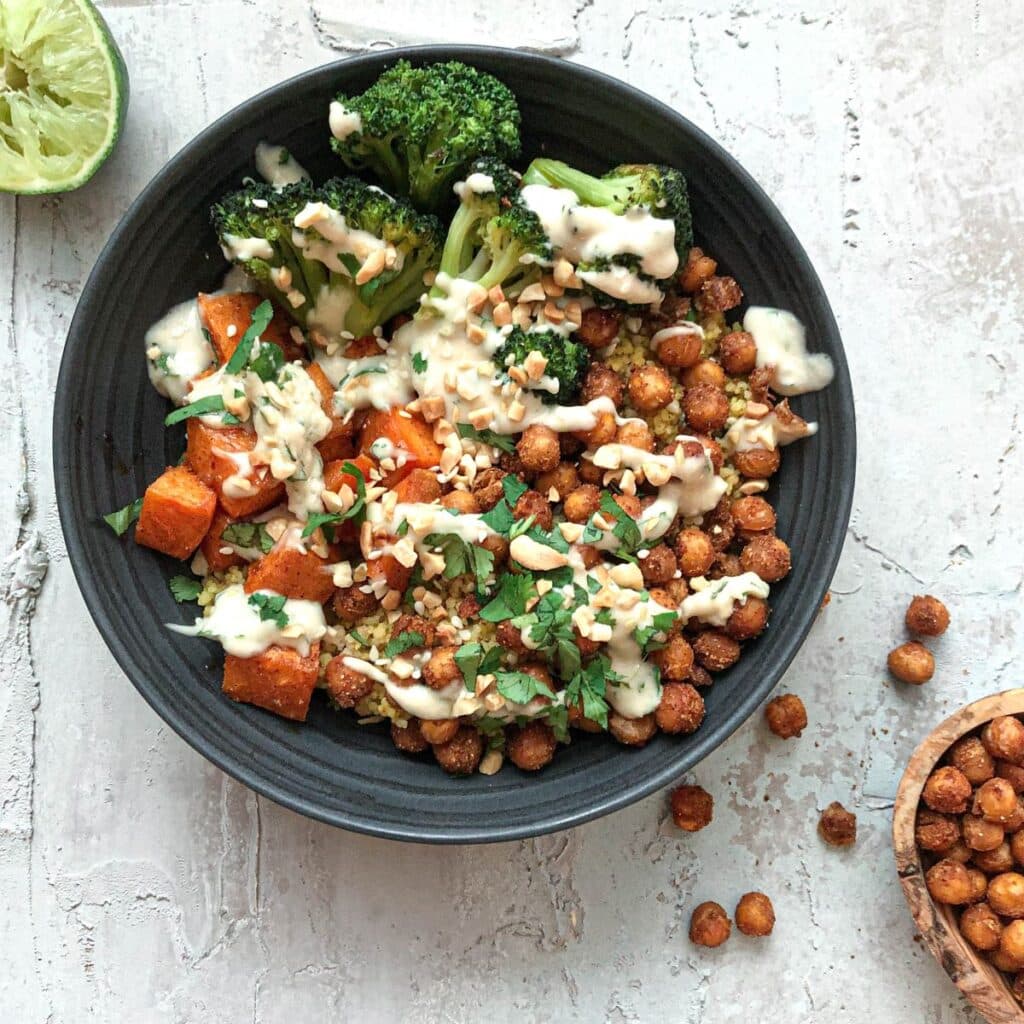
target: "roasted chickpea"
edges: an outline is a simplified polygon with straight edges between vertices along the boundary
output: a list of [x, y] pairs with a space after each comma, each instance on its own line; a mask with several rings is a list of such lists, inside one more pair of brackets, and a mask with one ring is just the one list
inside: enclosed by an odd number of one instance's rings
[[949, 763], [960, 770], [974, 786], [980, 785], [995, 776], [995, 762], [977, 736], [967, 736], [956, 742], [950, 749], [947, 756]]
[[959, 929], [964, 938], [976, 949], [983, 951], [990, 951], [998, 948], [1003, 928], [999, 918], [987, 903], [979, 903], [965, 909], [960, 918]]
[[945, 858], [966, 864], [970, 862], [975, 855], [960, 839], [946, 850], [942, 851]]
[[480, 546], [486, 550], [490, 551], [494, 558], [495, 567], [502, 565], [507, 559], [509, 551], [509, 542], [505, 537], [495, 534], [490, 534], [480, 542]]
[[769, 612], [769, 605], [761, 598], [751, 595], [741, 604], [737, 604], [726, 622], [726, 632], [736, 640], [747, 640], [757, 636], [763, 631], [767, 623]]
[[654, 714], [649, 714], [640, 718], [630, 719], [613, 710], [608, 714], [608, 722], [609, 732], [621, 743], [628, 746], [642, 747], [652, 738], [657, 731], [657, 727]]
[[679, 569], [684, 577], [691, 578], [705, 575], [712, 566], [715, 556], [715, 548], [709, 535], [703, 531], [694, 527], [688, 527], [679, 532], [675, 545], [675, 553]]
[[926, 886], [931, 896], [936, 902], [953, 905], [965, 904], [971, 898], [972, 887], [967, 868], [961, 863], [947, 859], [939, 861], [928, 870], [925, 875]]
[[1008, 957], [1016, 961], [1019, 967], [1024, 967], [1024, 920], [1012, 920], [1003, 928], [1000, 939], [1000, 950]]
[[1024, 831], [1019, 830], [1010, 837], [1009, 844], [1012, 858], [1017, 865], [1024, 866]]
[[396, 748], [406, 753], [421, 753], [428, 749], [429, 744], [422, 734], [419, 720], [411, 717], [405, 729], [392, 722], [390, 729], [391, 738]]
[[519, 655], [527, 653], [528, 649], [523, 642], [521, 629], [513, 625], [511, 621], [507, 620], [498, 624], [496, 630], [496, 641], [502, 647]]
[[740, 474], [749, 479], [766, 479], [772, 476], [778, 470], [781, 463], [781, 454], [778, 449], [762, 448], [752, 448], [733, 452], [732, 458], [733, 465]]
[[717, 903], [710, 901], [702, 903], [695, 908], [691, 917], [689, 937], [694, 944], [712, 948], [722, 945], [730, 937], [732, 924], [723, 907]]
[[982, 729], [981, 740], [987, 751], [995, 758], [1009, 762], [1014, 765], [1024, 765], [1024, 725], [1017, 718], [1010, 716], [1002, 716], [993, 719]]
[[720, 338], [718, 345], [718, 358], [727, 373], [736, 376], [749, 374], [756, 366], [757, 350], [755, 339], [751, 334], [745, 331], [733, 331]]
[[996, 773], [999, 777], [1004, 778], [1011, 783], [1018, 794], [1024, 793], [1024, 767], [1012, 763], [1004, 760], [998, 760], [996, 763]]
[[579, 486], [579, 477], [575, 466], [567, 462], [560, 462], [556, 467], [539, 475], [536, 479], [535, 486], [538, 492], [551, 501], [560, 501]]
[[648, 550], [647, 554], [637, 558], [645, 583], [649, 585], [665, 584], [672, 580], [678, 568], [677, 560], [671, 548], [664, 544], [660, 544]]
[[613, 496], [615, 503], [632, 519], [637, 520], [641, 516], [642, 510], [640, 499], [633, 495], [621, 494]]
[[577, 471], [579, 475], [581, 485], [595, 485], [600, 486], [603, 482], [604, 470], [594, 464], [590, 461], [585, 460], [580, 462]]
[[688, 681], [698, 688], [710, 687], [714, 681], [710, 673], [702, 666], [695, 663], [690, 670]]
[[451, 740], [456, 734], [460, 727], [459, 719], [443, 719], [439, 720], [421, 720], [420, 729], [425, 740], [432, 745], [444, 744]]
[[709, 383], [700, 383], [686, 388], [682, 399], [681, 406], [688, 425], [694, 430], [711, 434], [719, 432], [723, 427], [729, 415], [729, 398], [721, 388]]
[[681, 289], [688, 294], [695, 294], [704, 282], [713, 276], [717, 268], [717, 262], [704, 254], [700, 247], [691, 247], [687, 260], [678, 276]]
[[677, 370], [692, 367], [699, 359], [703, 340], [698, 332], [688, 330], [684, 333], [674, 333], [659, 341], [656, 353], [657, 360], [665, 366]]
[[476, 770], [482, 757], [484, 744], [482, 736], [475, 727], [462, 724], [453, 738], [444, 743], [433, 746], [434, 755], [440, 765], [446, 772], [456, 775], [467, 775]]
[[443, 646], [435, 649], [423, 668], [423, 681], [430, 687], [434, 689], [443, 689], [450, 683], [461, 677], [461, 672], [455, 660], [455, 654], [459, 648], [455, 646]]
[[596, 422], [592, 428], [573, 432], [573, 436], [590, 448], [595, 448], [614, 442], [617, 434], [617, 422], [615, 413], [605, 410], [596, 412], [595, 418]]
[[775, 915], [772, 903], [768, 896], [760, 892], [749, 892], [742, 896], [735, 910], [735, 921], [738, 929], [745, 935], [755, 937], [763, 937], [771, 934], [775, 923]]
[[713, 798], [705, 789], [695, 785], [682, 785], [673, 790], [670, 797], [670, 804], [673, 820], [677, 827], [687, 832], [696, 832], [706, 827], [711, 822], [713, 815]]
[[512, 510], [514, 520], [522, 520], [533, 516], [535, 525], [544, 530], [550, 530], [553, 525], [553, 510], [551, 504], [545, 496], [534, 490], [526, 490], [517, 500]]
[[791, 566], [791, 553], [788, 545], [772, 533], [753, 537], [745, 545], [740, 555], [740, 563], [743, 571], [755, 573], [768, 583], [776, 582], [782, 579], [789, 573]]
[[776, 523], [776, 516], [773, 508], [766, 500], [758, 496], [754, 495], [740, 498], [732, 503], [731, 510], [733, 520], [740, 537], [748, 541], [758, 535], [762, 535], [774, 530]]
[[435, 624], [421, 616], [402, 612], [390, 628], [391, 639], [410, 633], [416, 633], [424, 640], [420, 646], [431, 647], [435, 644], [437, 631]]
[[578, 544], [576, 549], [579, 556], [585, 569], [589, 569], [594, 567], [603, 561], [602, 551], [593, 545], [588, 545]]
[[724, 552], [718, 552], [712, 567], [707, 574], [709, 579], [720, 579], [726, 577], [741, 575], [743, 571], [739, 556]]
[[704, 384], [713, 386], [720, 390], [724, 390], [726, 379], [725, 372], [719, 363], [711, 359], [700, 359], [681, 374], [680, 380], [684, 387], [689, 388]]
[[600, 723], [587, 718], [583, 713], [582, 704], [582, 700], [575, 702], [567, 704], [567, 713], [568, 724], [572, 727], [588, 733], [603, 733], [604, 730]]
[[721, 502], [712, 510], [706, 514], [702, 522], [702, 528], [710, 538], [715, 551], [724, 551], [731, 545], [736, 535], [736, 525], [733, 518], [728, 498], [723, 498]]
[[663, 648], [653, 653], [650, 659], [659, 667], [663, 679], [670, 682], [683, 682], [687, 680], [693, 665], [694, 653], [692, 648], [685, 638], [677, 635], [671, 637]]
[[625, 383], [619, 374], [603, 363], [594, 361], [589, 367], [581, 389], [581, 401], [587, 403], [599, 398], [609, 397], [618, 408], [622, 403], [625, 391]]
[[504, 496], [502, 481], [508, 473], [496, 467], [489, 467], [478, 472], [472, 484], [472, 494], [482, 512], [490, 511]]
[[938, 599], [930, 595], [913, 597], [906, 612], [905, 619], [906, 626], [912, 633], [932, 637], [936, 637], [942, 635], [948, 627], [950, 619], [946, 606]]
[[358, 585], [347, 588], [340, 588], [336, 590], [332, 602], [335, 613], [342, 622], [348, 624], [353, 624], [378, 610], [378, 601], [372, 592], [364, 593]]
[[916, 685], [922, 685], [931, 679], [934, 673], [934, 659], [931, 653], [922, 645], [916, 642], [908, 642], [892, 650], [887, 657], [887, 666], [890, 673], [901, 682]]
[[[689, 594], [689, 587], [685, 579], [672, 579], [661, 587], [652, 587], [650, 591], [650, 598], [663, 607], [669, 609], [677, 607]], [[678, 631], [682, 624], [677, 620], [670, 631]]]
[[1001, 824], [1013, 817], [1017, 811], [1018, 801], [1016, 792], [1007, 780], [999, 778], [992, 778], [981, 785], [975, 793], [973, 807], [973, 812], [989, 821]]
[[805, 706], [801, 698], [793, 694], [782, 694], [772, 699], [766, 706], [765, 715], [770, 731], [783, 739], [787, 739], [800, 736], [808, 723], [808, 719]]
[[698, 309], [705, 313], [716, 312], [724, 312], [736, 307], [742, 302], [743, 293], [735, 279], [728, 276], [713, 276], [702, 284], [697, 297], [697, 303]]
[[1004, 828], [999, 824], [971, 814], [964, 814], [962, 821], [962, 833], [964, 842], [971, 850], [985, 852], [995, 850], [1004, 840]]
[[1010, 816], [1002, 823], [1004, 830], [1007, 835], [1011, 835], [1021, 830], [1024, 826], [1024, 802], [1018, 797], [1016, 808]]
[[973, 851], [970, 861], [976, 866], [989, 874], [997, 874], [1012, 871], [1014, 862], [1009, 843], [1005, 841], [991, 851]]
[[513, 730], [506, 743], [506, 753], [514, 765], [524, 771], [535, 771], [544, 767], [552, 761], [557, 747], [557, 741], [551, 727], [545, 722], [535, 719], [521, 728]]
[[847, 810], [838, 802], [832, 802], [821, 814], [818, 827], [819, 833], [824, 841], [830, 845], [840, 847], [852, 845], [856, 839], [856, 816]]
[[616, 310], [600, 308], [595, 306], [583, 311], [581, 323], [575, 334], [577, 339], [593, 350], [607, 347], [615, 340], [619, 332], [623, 314]]
[[1020, 970], [1024, 965], [1012, 957], [1004, 953], [1002, 949], [997, 949], [988, 954], [988, 960], [996, 969], [1009, 974]]
[[617, 443], [637, 448], [649, 452], [655, 452], [656, 443], [654, 435], [650, 428], [643, 420], [629, 419], [619, 427], [616, 439]]
[[930, 809], [944, 813], [964, 813], [972, 793], [972, 787], [962, 772], [951, 766], [944, 766], [935, 770], [926, 782], [922, 794], [923, 801]]
[[694, 732], [700, 725], [705, 715], [705, 705], [703, 697], [691, 684], [683, 682], [668, 682], [663, 687], [661, 699], [655, 713], [656, 726], [663, 732], [671, 734], [688, 734]]
[[370, 693], [373, 688], [373, 681], [365, 675], [345, 666], [343, 657], [339, 655], [331, 659], [325, 671], [326, 690], [331, 699], [341, 708], [354, 708], [356, 704]]
[[442, 495], [441, 502], [442, 507], [453, 510], [461, 514], [475, 514], [481, 511], [478, 501], [470, 491], [454, 490]]
[[672, 379], [664, 368], [652, 363], [648, 363], [640, 366], [633, 370], [628, 380], [627, 389], [630, 403], [638, 410], [645, 412], [653, 412], [661, 409], [668, 405], [674, 397]]
[[957, 819], [922, 807], [918, 812], [915, 827], [915, 842], [919, 848], [932, 852], [943, 852], [950, 848], [960, 839], [961, 831]]
[[[704, 456], [709, 459], [716, 474], [720, 473], [724, 462], [724, 454], [720, 444], [713, 438], [707, 435], [698, 433], [694, 435], [695, 442], [704, 450]], [[694, 441], [683, 442], [684, 451], [691, 455], [690, 448]], [[692, 454], [700, 455], [700, 452], [693, 451]]]
[[975, 867], [968, 865], [968, 873], [972, 888], [971, 903], [977, 903], [983, 901], [987, 895], [988, 876], [985, 872]]
[[692, 645], [696, 659], [704, 667], [713, 673], [723, 671], [732, 666], [740, 657], [740, 646], [736, 640], [724, 633], [716, 631], [706, 631], [701, 633], [693, 640]]
[[476, 618], [479, 614], [481, 607], [480, 601], [474, 594], [470, 594], [460, 600], [457, 610], [457, 616], [464, 624]]
[[536, 422], [527, 427], [517, 442], [516, 451], [526, 470], [532, 473], [546, 472], [554, 469], [560, 462], [561, 454], [557, 432], [550, 427]]
[[600, 510], [600, 502], [601, 492], [597, 486], [590, 484], [583, 484], [564, 497], [563, 507], [564, 515], [568, 521], [578, 523], [585, 523]]

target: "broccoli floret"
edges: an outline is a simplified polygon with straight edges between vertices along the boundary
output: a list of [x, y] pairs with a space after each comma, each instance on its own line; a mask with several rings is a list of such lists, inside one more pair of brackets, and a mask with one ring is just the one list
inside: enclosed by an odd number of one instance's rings
[[514, 365], [521, 367], [531, 352], [540, 352], [547, 360], [544, 377], [557, 379], [558, 385], [557, 391], [553, 392], [541, 386], [535, 388], [536, 394], [547, 404], [571, 404], [579, 395], [590, 361], [590, 354], [586, 346], [551, 330], [525, 331], [518, 326], [513, 328], [493, 357], [494, 364], [501, 370]]
[[[411, 205], [353, 178], [333, 179], [318, 188], [304, 181], [277, 190], [257, 183], [229, 195], [211, 209], [211, 218], [226, 256], [254, 278], [262, 292], [279, 303], [301, 325], [333, 336], [345, 331], [358, 338], [414, 304], [423, 289], [423, 274], [436, 266], [440, 252], [441, 224], [431, 216], [419, 214]], [[360, 285], [354, 278], [376, 251], [385, 253], [389, 265]]]
[[332, 119], [344, 127], [334, 128], [333, 149], [351, 169], [373, 173], [392, 193], [407, 195], [418, 209], [434, 211], [449, 203], [453, 184], [464, 174], [474, 157], [491, 156], [505, 161], [519, 154], [520, 113], [513, 93], [495, 77], [455, 61], [414, 67], [404, 59], [385, 72], [364, 92], [356, 96], [338, 95], [332, 108]]
[[639, 207], [647, 210], [655, 217], [672, 220], [675, 225], [675, 247], [681, 264], [685, 262], [693, 242], [692, 223], [686, 180], [679, 171], [665, 166], [652, 164], [625, 164], [617, 166], [601, 177], [594, 177], [557, 160], [538, 158], [531, 163], [523, 177], [523, 184], [542, 184], [572, 190], [584, 205], [604, 207], [618, 214]]
[[[641, 311], [652, 303], [660, 300], [663, 293], [657, 280], [642, 272], [640, 258], [630, 254], [619, 254], [614, 259], [599, 257], [589, 261], [581, 261], [576, 268], [577, 274], [581, 276], [583, 288], [600, 307], [620, 309], [626, 313]], [[603, 290], [587, 278], [587, 274], [606, 274], [621, 275], [621, 287], [635, 293], [637, 301], [632, 302]]]

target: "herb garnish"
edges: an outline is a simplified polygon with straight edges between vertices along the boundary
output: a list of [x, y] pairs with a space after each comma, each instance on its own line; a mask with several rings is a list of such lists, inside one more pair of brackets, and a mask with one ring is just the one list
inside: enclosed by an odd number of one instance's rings
[[225, 527], [221, 534], [221, 539], [227, 543], [242, 548], [257, 549], [266, 554], [273, 548], [275, 542], [266, 529], [264, 523], [246, 522], [236, 522]]
[[264, 300], [252, 311], [250, 323], [225, 366], [225, 374], [238, 374], [246, 365], [255, 342], [273, 319], [273, 307], [269, 300]]
[[304, 538], [308, 537], [318, 528], [322, 528], [328, 542], [334, 543], [334, 524], [353, 519], [358, 525], [365, 518], [366, 496], [366, 484], [365, 477], [360, 467], [351, 462], [345, 462], [342, 467], [343, 471], [354, 478], [356, 482], [356, 498], [351, 507], [344, 512], [334, 513], [317, 513], [309, 516], [301, 535]]
[[[495, 447], [510, 454], [515, 451], [515, 442], [512, 438], [498, 433], [489, 429], [478, 429], [468, 423], [457, 423], [456, 427], [460, 438], [467, 438]], [[414, 355], [414, 369], [416, 368]]]
[[425, 641], [423, 634], [416, 631], [408, 631], [388, 641], [383, 650], [384, 657], [393, 658], [404, 653], [413, 648], [422, 647]]
[[221, 418], [224, 425], [235, 425], [241, 421], [232, 414], [227, 412], [222, 395], [210, 395], [175, 410], [168, 414], [164, 421], [166, 427], [193, 417], [219, 412], [225, 413]]
[[127, 530], [139, 517], [143, 502], [142, 497], [137, 499], [120, 509], [102, 517], [109, 527], [119, 536], [123, 535]]
[[248, 603], [258, 610], [261, 621], [272, 621], [281, 629], [289, 623], [288, 614], [283, 610], [287, 599], [284, 595], [276, 595], [257, 592], [249, 596]]
[[177, 603], [183, 603], [196, 600], [203, 589], [203, 581], [183, 575], [176, 575], [169, 580], [168, 585], [171, 593]]

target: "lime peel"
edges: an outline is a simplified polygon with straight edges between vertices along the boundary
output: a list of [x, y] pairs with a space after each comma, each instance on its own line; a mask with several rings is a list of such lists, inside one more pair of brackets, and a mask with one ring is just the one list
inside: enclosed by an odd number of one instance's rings
[[21, 0], [13, 5], [0, 4], [0, 191], [24, 194], [65, 192], [83, 185], [110, 155], [119, 137], [128, 104], [128, 78], [124, 61], [104, 19], [89, 0]]

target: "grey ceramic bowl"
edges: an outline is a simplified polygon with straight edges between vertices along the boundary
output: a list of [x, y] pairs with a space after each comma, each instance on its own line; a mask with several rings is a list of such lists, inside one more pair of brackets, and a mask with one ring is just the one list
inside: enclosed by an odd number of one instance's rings
[[[798, 240], [760, 188], [728, 154], [681, 115], [623, 83], [574, 64], [501, 49], [438, 46], [371, 54], [311, 70], [253, 98], [218, 120], [173, 158], [138, 198], [112, 235], [83, 292], [68, 338], [59, 376], [54, 425], [54, 461], [61, 522], [78, 582], [95, 623], [125, 673], [160, 716], [197, 750], [245, 784], [294, 810], [345, 828], [397, 839], [452, 843], [509, 840], [572, 826], [615, 810], [667, 784], [715, 749], [746, 719], [775, 685], [809, 631], [838, 560], [851, 506], [855, 458], [854, 410], [846, 362], [826, 295]], [[148, 384], [142, 346], [144, 330], [172, 304], [216, 285], [226, 269], [206, 217], [210, 203], [253, 171], [252, 150], [261, 138], [283, 143], [320, 179], [340, 170], [328, 147], [327, 106], [336, 90], [360, 91], [400, 56], [419, 62], [456, 58], [496, 74], [515, 91], [523, 111], [524, 153], [552, 155], [597, 171], [622, 161], [657, 161], [682, 168], [690, 181], [697, 239], [743, 285], [747, 302], [791, 308], [807, 325], [813, 349], [830, 353], [838, 373], [830, 389], [797, 400], [798, 412], [821, 423], [819, 436], [787, 449], [774, 494], [781, 534], [793, 544], [794, 570], [773, 592], [771, 626], [707, 693], [707, 716], [698, 732], [682, 739], [659, 736], [642, 750], [625, 749], [606, 737], [577, 736], [542, 773], [528, 777], [509, 765], [493, 777], [449, 778], [429, 758], [411, 759], [395, 751], [383, 727], [360, 727], [317, 697], [304, 726], [228, 701], [220, 693], [222, 653], [210, 643], [169, 633], [162, 623], [188, 620], [195, 607], [175, 605], [165, 583], [179, 564], [112, 534], [99, 517], [132, 501], [184, 449], [183, 429], [163, 429], [166, 403]]]

